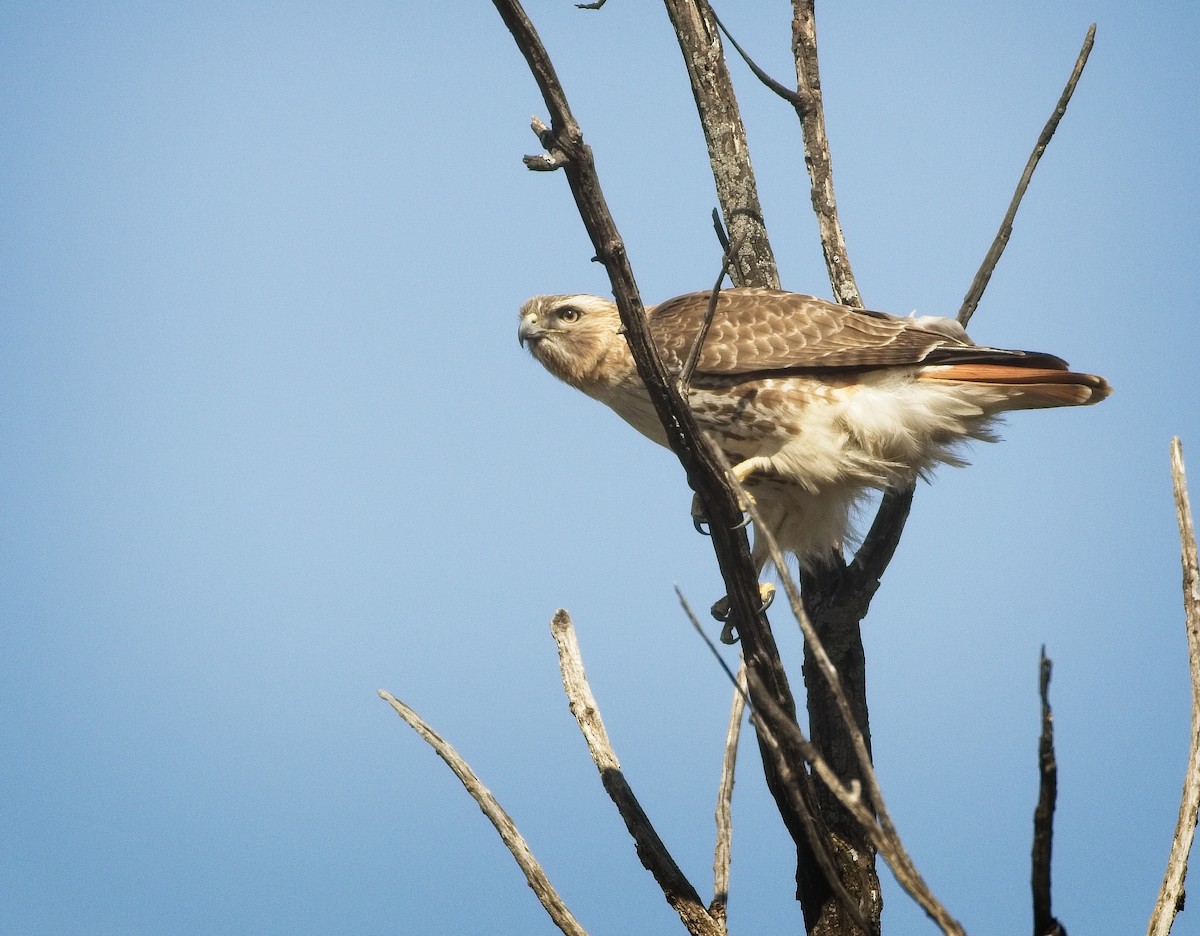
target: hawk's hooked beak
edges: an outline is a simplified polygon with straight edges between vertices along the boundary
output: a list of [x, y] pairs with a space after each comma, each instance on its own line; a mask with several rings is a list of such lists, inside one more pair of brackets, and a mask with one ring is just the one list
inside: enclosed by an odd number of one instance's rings
[[541, 329], [538, 325], [536, 314], [531, 314], [521, 318], [519, 326], [518, 337], [520, 346], [524, 347], [527, 341], [532, 345], [536, 344], [543, 336]]

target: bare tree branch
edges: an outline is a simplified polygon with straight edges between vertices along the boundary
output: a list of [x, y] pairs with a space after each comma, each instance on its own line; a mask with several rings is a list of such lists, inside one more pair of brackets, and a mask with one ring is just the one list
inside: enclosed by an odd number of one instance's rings
[[[861, 621], [901, 533], [911, 495], [888, 491], [866, 542], [872, 547], [857, 570], [862, 571], [871, 557], [884, 558], [882, 563], [867, 570], [875, 576], [849, 577], [840, 554], [828, 564], [811, 565], [804, 570], [804, 598], [815, 628], [828, 642], [823, 652], [832, 656], [852, 697], [851, 706], [856, 733], [869, 738], [869, 719], [866, 692], [865, 653], [862, 646]], [[853, 275], [835, 198], [830, 149], [825, 126], [813, 0], [792, 0], [792, 50], [796, 68], [797, 100], [793, 104], [801, 126], [805, 162], [810, 182], [810, 195], [830, 284], [836, 299], [847, 306], [862, 307], [863, 303]], [[857, 749], [838, 713], [843, 701], [831, 696], [832, 688], [810, 671], [822, 668], [806, 635], [804, 671], [808, 692], [809, 730], [814, 745], [839, 776], [849, 781], [861, 775]], [[840, 852], [844, 880], [855, 882], [877, 927], [882, 907], [882, 899], [869, 830], [859, 826], [853, 811], [818, 789], [816, 807], [842, 842]], [[836, 906], [824, 900], [806, 913], [811, 934], [838, 933], [841, 928]]]
[[1178, 819], [1168, 859], [1166, 872], [1148, 927], [1148, 936], [1168, 936], [1177, 913], [1183, 909], [1185, 883], [1188, 859], [1194, 837], [1200, 805], [1200, 563], [1187, 488], [1181, 441], [1177, 436], [1171, 442], [1172, 473], [1174, 496], [1181, 542], [1181, 559], [1183, 570], [1183, 593], [1192, 696], [1191, 742]]
[[1040, 654], [1039, 675], [1039, 693], [1041, 704], [1041, 730], [1039, 740], [1039, 798], [1034, 814], [1034, 830], [1031, 861], [1031, 884], [1033, 908], [1033, 936], [1064, 936], [1065, 931], [1052, 912], [1051, 865], [1054, 815], [1057, 791], [1057, 771], [1053, 735], [1053, 716], [1048, 694], [1053, 662], [1047, 657], [1043, 646]]
[[[793, 29], [797, 60], [798, 80], [803, 91], [806, 80], [811, 94], [810, 116], [800, 111], [806, 139], [806, 155], [813, 187], [813, 203], [818, 215], [822, 244], [835, 294], [846, 304], [862, 305], [847, 258], [844, 270], [836, 260], [845, 257], [845, 242], [838, 221], [824, 125], [817, 66], [815, 30], [811, 2], [797, 2]], [[910, 509], [915, 487], [911, 486], [887, 491], [869, 531], [851, 566], [851, 576], [842, 593], [865, 593], [868, 603], [899, 542]], [[1095, 28], [1094, 23], [1089, 30], [1068, 82], [1032, 153], [993, 245], [986, 255], [958, 314], [958, 320], [965, 326], [972, 316], [1011, 235], [1014, 218], [1037, 164], [1049, 143], [1072, 96], [1094, 42]], [[809, 155], [809, 150], [816, 150], [815, 162]]]
[[705, 316], [701, 323], [678, 378], [678, 390], [682, 397], [687, 397], [693, 375], [703, 349], [704, 342], [712, 324], [720, 291], [725, 279], [729, 272], [735, 245], [730, 244], [725, 250], [719, 275], [710, 292], [710, 297]]
[[711, 16], [720, 31], [729, 41], [743, 61], [759, 81], [770, 90], [799, 110], [811, 107], [811, 101], [798, 91], [790, 89], [772, 77], [754, 61], [716, 14], [713, 10]]
[[733, 693], [722, 762], [722, 767], [715, 812], [716, 830], [716, 843], [714, 851], [714, 883], [713, 898], [709, 908], [710, 914], [724, 927], [726, 922], [730, 875], [732, 827], [732, 797], [734, 785], [738, 746], [748, 690], [745, 665], [743, 661], [738, 669]]
[[965, 297], [957, 316], [958, 321], [966, 327], [973, 314], [1011, 235], [1016, 213], [1038, 163], [1064, 114], [1080, 78], [1094, 42], [1096, 26], [1093, 22], [1089, 29], [1068, 81], [1028, 160], [1008, 209], [995, 238]]
[[[769, 251], [745, 135], [721, 46], [718, 20], [706, 0], [665, 0], [683, 54], [708, 147], [722, 211], [734, 235], [744, 238], [757, 265], [740, 264], [734, 274], [738, 285], [779, 286], [778, 275]], [[807, 791], [798, 797], [788, 790], [775, 767], [776, 755], [764, 747], [764, 740], [760, 735], [759, 744], [768, 783], [786, 825], [797, 845], [797, 894], [808, 927], [812, 927], [841, 884], [826, 879], [831, 865], [826, 853], [834, 846], [817, 808], [807, 771], [798, 768], [796, 781]], [[805, 112], [814, 103], [805, 91], [793, 100]], [[761, 665], [751, 641], [745, 641], [751, 666]], [[784, 686], [781, 663], [772, 655], [769, 664], [779, 672], [777, 685]], [[744, 248], [732, 252], [741, 259], [747, 253]], [[785, 710], [794, 712], [794, 704], [783, 704]], [[813, 841], [814, 831], [819, 832], [820, 841]]]
[[[787, 794], [794, 797], [802, 795], [801, 777], [808, 776], [802, 765], [808, 764], [853, 815], [870, 821], [870, 812], [860, 804], [858, 786], [848, 787], [842, 783], [796, 724], [759, 685], [759, 675], [753, 671], [747, 671], [750, 694], [761, 701], [751, 707], [751, 718]], [[861, 879], [854, 876], [855, 867], [846, 868], [849, 874], [840, 873], [835, 862], [844, 856], [839, 849], [832, 853], [823, 849], [815, 855], [831, 893], [833, 910], [823, 906], [818, 919], [811, 921], [806, 913], [806, 928], [811, 932], [821, 922], [837, 921], [838, 932], [853, 932], [841, 925], [841, 915], [848, 917], [849, 923], [863, 933], [873, 936], [879, 933], [878, 921], [863, 911], [862, 900], [870, 897], [860, 888]], [[789, 753], [789, 748], [798, 751], [798, 757]], [[834, 837], [835, 845], [842, 844]]]
[[654, 876], [668, 902], [678, 913], [687, 930], [695, 936], [724, 936], [725, 927], [711, 916], [694, 888], [680, 869], [657, 834], [625, 779], [604, 727], [597, 704], [586, 678], [579, 646], [572, 622], [567, 612], [561, 608], [551, 621], [551, 630], [557, 645], [564, 686], [572, 714], [576, 717], [604, 786], [621, 815], [633, 839], [641, 862]]
[[793, 29], [792, 46], [795, 59], [798, 91], [808, 102], [808, 107], [797, 108], [803, 132], [805, 161], [810, 176], [812, 204], [818, 223], [821, 243], [831, 284], [837, 301], [845, 305], [861, 308], [863, 303], [851, 269], [843, 231], [838, 216], [828, 138], [826, 132], [818, 60], [813, 0], [793, 0]]
[[528, 883], [556, 926], [567, 936], [588, 936], [587, 932], [578, 922], [560, 898], [510, 817], [454, 748], [439, 735], [412, 709], [386, 691], [380, 690], [378, 694], [408, 724], [425, 740], [456, 775], [498, 832], [524, 874]]
[[[864, 595], [868, 605], [878, 587], [883, 574], [892, 560], [911, 508], [915, 492], [915, 484], [911, 483], [899, 488], [891, 488], [884, 493], [872, 524], [850, 564], [848, 580], [849, 590]], [[864, 605], [863, 612], [864, 617], [867, 609]]]
[[733, 244], [733, 279], [738, 286], [780, 287], [775, 260], [764, 223], [744, 127], [716, 25], [716, 17], [706, 0], [665, 0], [665, 5], [681, 50], [706, 141], [718, 197]]

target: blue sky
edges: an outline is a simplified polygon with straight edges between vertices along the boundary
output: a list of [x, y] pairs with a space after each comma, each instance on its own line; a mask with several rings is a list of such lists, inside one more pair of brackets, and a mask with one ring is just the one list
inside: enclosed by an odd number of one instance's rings
[[[491, 4], [5, 4], [0, 10], [0, 310], [0, 932], [28, 934], [555, 933], [490, 827], [448, 771], [374, 694], [384, 687], [407, 701], [455, 743], [510, 812], [576, 915], [593, 933], [658, 934], [677, 926], [604, 795], [562, 696], [548, 622], [560, 605], [574, 616], [594, 689], [630, 781], [684, 870], [709, 894], [713, 805], [729, 688], [676, 606], [674, 582], [701, 608], [722, 591], [707, 542], [692, 532], [680, 467], [602, 408], [552, 380], [516, 346], [516, 307], [531, 294], [607, 290], [561, 176], [527, 173], [519, 157], [538, 150], [528, 117], [546, 112]], [[1115, 384], [1100, 408], [1014, 415], [998, 444], [920, 489], [908, 531], [865, 625], [875, 752], [891, 810], [928, 882], [972, 932], [1028, 929], [1028, 852], [1036, 785], [1037, 649], [1052, 655], [1060, 783], [1054, 910], [1073, 932], [1136, 931], [1145, 924], [1162, 875], [1185, 763], [1189, 701], [1167, 441], [1181, 434], [1200, 502], [1198, 152], [1200, 14], [1193, 6], [1018, 2], [822, 5], [818, 12], [827, 116], [848, 247], [867, 304], [886, 311], [953, 314], [970, 282], [1091, 21], [1097, 45], [1076, 97], [1032, 184], [1007, 251], [971, 327], [978, 342], [1057, 353]], [[719, 262], [708, 219], [715, 198], [680, 58], [660, 7], [612, 1], [598, 15], [546, 0], [529, 4], [580, 120], [648, 302], [710, 285]], [[794, 115], [734, 66], [767, 218], [786, 287], [827, 296]], [[736, 787], [731, 927], [739, 933], [798, 931], [786, 841], [749, 750]], [[790, 80], [788, 5], [724, 5], [721, 15], [767, 70]], [[889, 882], [885, 926], [892, 933], [932, 930]], [[777, 613], [774, 626], [799, 684], [796, 629]], [[1200, 933], [1192, 908], [1175, 932]]]

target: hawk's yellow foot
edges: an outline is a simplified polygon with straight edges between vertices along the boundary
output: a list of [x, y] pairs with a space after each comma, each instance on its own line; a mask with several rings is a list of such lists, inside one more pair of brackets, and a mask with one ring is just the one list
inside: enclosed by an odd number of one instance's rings
[[[727, 595], [719, 600], [711, 607], [710, 612], [716, 620], [723, 622], [728, 620], [731, 610], [731, 605]], [[767, 610], [773, 602], [776, 591], [775, 587], [770, 583], [760, 582], [759, 590], [761, 605], [759, 609], [760, 613]]]

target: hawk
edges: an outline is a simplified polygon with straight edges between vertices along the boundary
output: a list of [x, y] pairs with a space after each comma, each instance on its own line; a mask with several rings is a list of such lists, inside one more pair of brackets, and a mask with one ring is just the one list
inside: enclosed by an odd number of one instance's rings
[[[815, 297], [761, 288], [721, 290], [685, 396], [698, 424], [723, 451], [783, 550], [796, 555], [803, 568], [839, 550], [849, 535], [852, 509], [868, 492], [906, 485], [941, 464], [962, 466], [961, 444], [973, 439], [993, 441], [997, 416], [1012, 410], [1096, 404], [1111, 392], [1103, 377], [1069, 371], [1067, 363], [1054, 355], [978, 346], [956, 320], [933, 317], [904, 318], [835, 304]], [[629, 351], [614, 302], [586, 294], [533, 297], [520, 308], [519, 340], [552, 375], [605, 404], [645, 436], [666, 446], [665, 434]], [[712, 293], [696, 291], [647, 309], [648, 329], [669, 372], [679, 375], [706, 317]], [[760, 571], [767, 559], [765, 543], [755, 542], [754, 557]]]

